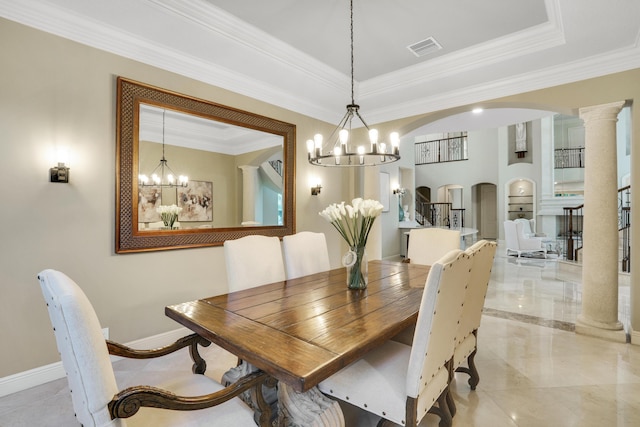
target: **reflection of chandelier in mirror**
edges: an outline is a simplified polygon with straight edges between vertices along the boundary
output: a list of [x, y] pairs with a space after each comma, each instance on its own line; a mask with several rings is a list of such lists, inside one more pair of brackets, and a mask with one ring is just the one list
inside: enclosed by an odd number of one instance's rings
[[[359, 113], [359, 105], [355, 105], [354, 96], [353, 13], [353, 0], [350, 1], [351, 62], [351, 103], [346, 106], [347, 111], [340, 122], [327, 141], [330, 148], [328, 151], [323, 150], [323, 138], [322, 134], [316, 134], [313, 140], [307, 140], [308, 160], [311, 164], [321, 166], [347, 167], [354, 166], [370, 166], [389, 163], [399, 160], [399, 135], [396, 131], [390, 134], [390, 146], [378, 140], [378, 131], [369, 127]], [[361, 146], [350, 140], [351, 126], [355, 115], [369, 132], [370, 141]], [[369, 145], [369, 151], [364, 147]]]
[[188, 183], [188, 177], [184, 175], [175, 176], [176, 175], [169, 166], [165, 156], [165, 114], [166, 110], [163, 110], [162, 115], [162, 157], [159, 164], [152, 172], [150, 177], [141, 173], [139, 176], [139, 186], [174, 187], [186, 187]]

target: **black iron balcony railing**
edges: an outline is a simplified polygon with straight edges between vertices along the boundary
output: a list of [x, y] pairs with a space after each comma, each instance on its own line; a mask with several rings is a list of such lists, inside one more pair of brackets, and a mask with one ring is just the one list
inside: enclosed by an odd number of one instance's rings
[[462, 135], [443, 139], [424, 142], [415, 143], [415, 165], [419, 165], [455, 161], [468, 160], [467, 145], [467, 134], [463, 133]]
[[555, 169], [576, 168], [584, 168], [585, 152], [584, 146], [580, 148], [556, 149], [554, 153], [555, 161]]

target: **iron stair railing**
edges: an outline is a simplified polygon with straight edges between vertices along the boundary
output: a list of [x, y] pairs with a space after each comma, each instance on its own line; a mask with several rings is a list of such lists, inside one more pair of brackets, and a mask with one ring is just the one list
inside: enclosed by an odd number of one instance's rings
[[631, 260], [630, 256], [631, 248], [631, 186], [626, 186], [618, 189], [618, 228], [619, 232], [622, 236], [622, 240], [621, 244], [622, 248], [621, 261], [621, 268], [623, 272], [631, 272]]
[[282, 176], [283, 174], [283, 164], [282, 160], [269, 160], [269, 163], [279, 176]]
[[582, 248], [583, 218], [583, 213], [584, 203], [576, 207], [563, 207], [563, 228], [561, 235], [564, 241], [564, 255], [567, 260], [577, 260], [579, 252]]
[[452, 209], [452, 203], [434, 203], [421, 201], [420, 197], [416, 197], [416, 213], [415, 217], [417, 222], [424, 226], [455, 228], [460, 228], [464, 227], [465, 209]]
[[[564, 207], [563, 224], [563, 230], [561, 234], [564, 240], [564, 245], [565, 251], [564, 255], [567, 260], [577, 260], [579, 253], [583, 246], [582, 236], [583, 232], [583, 212], [584, 204], [576, 207]], [[626, 272], [631, 272], [631, 260], [630, 256], [631, 248], [631, 189], [629, 185], [618, 189], [618, 230], [621, 235], [621, 271]]]

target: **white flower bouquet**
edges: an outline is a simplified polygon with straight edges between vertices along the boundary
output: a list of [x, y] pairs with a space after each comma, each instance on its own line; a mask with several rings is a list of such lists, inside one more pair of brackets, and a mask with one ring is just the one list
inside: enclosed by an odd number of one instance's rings
[[167, 205], [161, 205], [155, 210], [159, 213], [164, 225], [170, 228], [173, 228], [173, 225], [177, 219], [178, 215], [182, 210], [183, 208], [177, 206], [174, 204], [169, 206]]
[[350, 249], [343, 259], [343, 263], [348, 269], [347, 283], [350, 289], [364, 289], [367, 285], [367, 263], [365, 257], [365, 249], [370, 230], [375, 220], [383, 210], [383, 206], [379, 201], [368, 199], [357, 198], [352, 200], [352, 205], [346, 205], [344, 201], [339, 204], [332, 204], [319, 213], [325, 219], [336, 229], [347, 243]]

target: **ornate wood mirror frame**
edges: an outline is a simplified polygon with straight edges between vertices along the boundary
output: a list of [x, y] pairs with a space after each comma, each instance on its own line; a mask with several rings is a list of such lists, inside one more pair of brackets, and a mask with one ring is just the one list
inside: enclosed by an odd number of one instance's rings
[[[151, 86], [124, 78], [117, 77], [117, 115], [116, 128], [117, 141], [116, 164], [116, 253], [126, 253], [223, 245], [223, 241], [256, 234], [280, 237], [295, 233], [295, 125], [221, 105], [215, 103]], [[171, 230], [139, 230], [138, 223], [139, 128], [140, 124], [140, 103], [147, 104], [221, 122], [272, 134], [282, 136], [283, 140], [283, 178], [282, 225], [275, 225], [244, 227], [209, 228], [198, 228]]]

